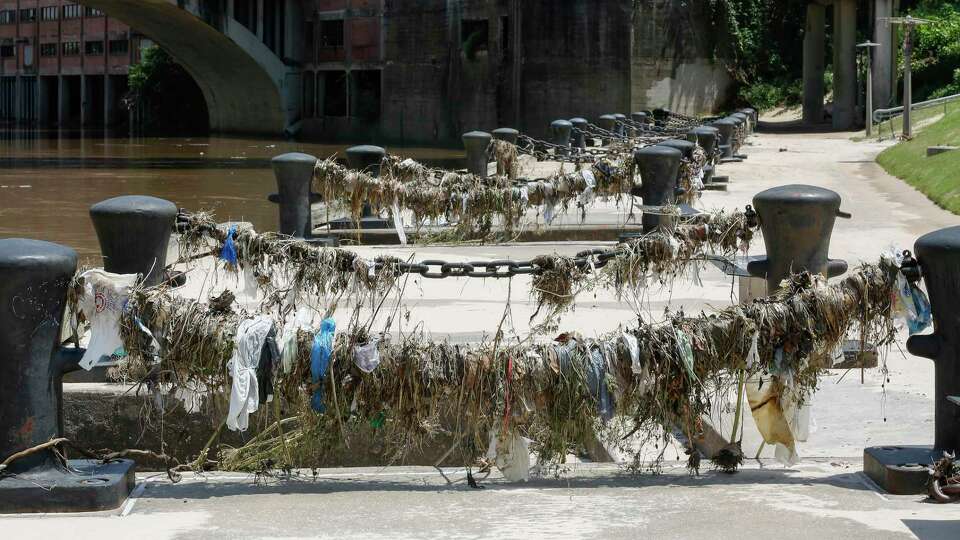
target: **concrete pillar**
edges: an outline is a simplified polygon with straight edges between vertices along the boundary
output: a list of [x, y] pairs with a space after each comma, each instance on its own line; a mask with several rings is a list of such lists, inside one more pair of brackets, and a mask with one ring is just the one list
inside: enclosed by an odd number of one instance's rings
[[895, 26], [879, 19], [885, 17], [893, 17], [895, 0], [875, 0], [875, 12], [876, 16], [873, 41], [880, 46], [873, 49], [873, 84], [874, 108], [887, 108], [895, 106], [893, 89], [896, 83], [896, 63]]
[[825, 49], [825, 25], [826, 11], [824, 5], [813, 3], [807, 5], [807, 16], [803, 47], [803, 122], [810, 124], [823, 121], [824, 93]]
[[852, 129], [856, 121], [855, 110], [857, 90], [856, 61], [856, 0], [834, 0], [834, 94], [833, 125], [834, 129]]

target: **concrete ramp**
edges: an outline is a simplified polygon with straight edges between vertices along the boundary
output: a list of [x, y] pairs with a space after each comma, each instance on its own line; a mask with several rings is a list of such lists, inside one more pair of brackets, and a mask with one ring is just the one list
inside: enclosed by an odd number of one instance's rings
[[147, 36], [165, 49], [189, 72], [203, 92], [209, 113], [209, 124], [212, 131], [243, 133], [270, 133], [279, 135], [290, 122], [285, 106], [284, 88], [287, 69], [276, 55], [241, 25], [225, 14], [220, 16], [222, 28], [218, 29], [191, 12], [190, 8], [196, 2], [179, 2], [175, 0], [82, 0], [81, 4], [99, 9], [120, 20]]

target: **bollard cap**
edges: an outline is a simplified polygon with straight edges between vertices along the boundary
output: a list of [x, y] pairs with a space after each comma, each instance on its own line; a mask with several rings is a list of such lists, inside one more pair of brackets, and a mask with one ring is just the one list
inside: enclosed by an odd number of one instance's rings
[[559, 119], [551, 122], [551, 128], [559, 128], [559, 129], [572, 127], [573, 124], [569, 120]]
[[677, 149], [682, 153], [684, 157], [688, 159], [692, 158], [695, 149], [697, 145], [696, 143], [685, 140], [675, 139], [669, 139], [658, 143], [657, 146], [663, 146]]
[[77, 254], [73, 249], [59, 244], [38, 240], [18, 238], [11, 238], [7, 239], [0, 239], [0, 273], [6, 274], [7, 271], [23, 271], [31, 274], [40, 272], [70, 274], [75, 272], [77, 264]]
[[636, 112], [632, 112], [631, 114], [631, 118], [636, 121], [638, 121], [645, 120], [648, 116], [647, 112], [642, 111], [638, 111]]
[[797, 207], [801, 206], [808, 207], [815, 206], [839, 209], [842, 201], [840, 195], [831, 190], [815, 186], [796, 184], [780, 186], [763, 191], [754, 196], [753, 203], [759, 212], [764, 208], [783, 206]]
[[169, 201], [155, 197], [134, 195], [135, 196], [120, 196], [102, 201], [91, 206], [90, 211], [90, 216], [110, 216], [136, 214], [147, 215], [154, 217], [173, 220], [177, 214], [177, 208], [175, 204]]
[[682, 152], [675, 148], [669, 146], [653, 145], [637, 149], [634, 153], [635, 161], [648, 160], [669, 159], [680, 160], [683, 156]]
[[616, 113], [612, 115], [615, 119], [620, 120], [625, 120], [627, 116], [621, 113]]
[[731, 129], [739, 123], [734, 119], [729, 117], [714, 121], [712, 125], [722, 131], [726, 129]]
[[372, 145], [360, 145], [348, 148], [345, 152], [350, 168], [357, 170], [363, 170], [373, 166], [379, 167], [386, 154], [385, 149], [381, 147]]
[[956, 254], [960, 254], [960, 226], [955, 226], [934, 231], [924, 235], [915, 242], [915, 252], [920, 260], [921, 265], [923, 265], [922, 257], [925, 257], [935, 253], [946, 253], [951, 252]]
[[719, 134], [719, 129], [715, 127], [711, 126], [699, 126], [689, 131], [698, 135], [712, 134], [715, 135]]
[[512, 135], [514, 136], [519, 135], [519, 131], [515, 129], [506, 127], [497, 128], [490, 133], [495, 137], [499, 135], [508, 135], [508, 136]]
[[492, 139], [492, 135], [490, 133], [481, 131], [470, 131], [462, 135], [462, 139], [465, 145], [469, 141], [484, 141], [488, 143]]
[[569, 121], [573, 126], [580, 127], [585, 127], [587, 126], [589, 122], [585, 119], [581, 117], [577, 117], [569, 120]]
[[274, 157], [271, 161], [274, 166], [281, 165], [293, 164], [300, 165], [298, 164], [315, 166], [318, 160], [316, 157], [305, 153], [292, 152], [279, 155]]
[[612, 114], [606, 114], [598, 117], [601, 120], [616, 120], [616, 116]]

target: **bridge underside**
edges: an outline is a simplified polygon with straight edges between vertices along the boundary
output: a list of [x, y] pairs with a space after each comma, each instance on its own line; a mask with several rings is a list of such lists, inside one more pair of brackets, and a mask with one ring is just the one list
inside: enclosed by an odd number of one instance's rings
[[278, 81], [274, 81], [266, 70], [243, 48], [226, 35], [170, 0], [81, 0], [82, 4], [100, 9], [134, 28], [167, 50], [193, 77], [203, 93], [208, 108], [210, 129], [214, 131], [242, 133], [282, 133], [286, 123], [284, 104]]

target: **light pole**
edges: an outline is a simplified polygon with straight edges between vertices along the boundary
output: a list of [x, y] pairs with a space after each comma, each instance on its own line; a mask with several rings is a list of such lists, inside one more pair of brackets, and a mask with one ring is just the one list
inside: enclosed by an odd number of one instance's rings
[[866, 90], [866, 113], [865, 136], [869, 138], [872, 134], [873, 120], [873, 76], [872, 53], [872, 49], [881, 46], [877, 43], [875, 43], [868, 41], [857, 45], [858, 48], [865, 49], [867, 57], [866, 60], [867, 69]]
[[903, 99], [904, 103], [903, 124], [903, 137], [907, 139], [912, 137], [911, 115], [912, 111], [912, 31], [915, 26], [932, 23], [932, 21], [924, 19], [914, 18], [909, 15], [905, 17], [885, 17], [877, 19], [891, 24], [904, 25], [904, 94]]

